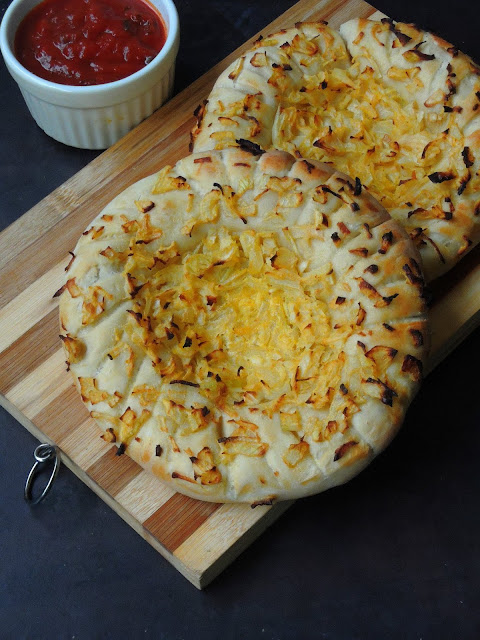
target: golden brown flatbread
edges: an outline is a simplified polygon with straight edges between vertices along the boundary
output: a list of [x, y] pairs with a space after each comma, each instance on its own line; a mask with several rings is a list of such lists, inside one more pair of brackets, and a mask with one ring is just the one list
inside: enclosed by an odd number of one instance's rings
[[339, 33], [322, 24], [302, 23], [256, 42], [253, 48], [236, 61], [219, 77], [206, 103], [198, 112], [198, 122], [192, 134], [194, 150], [221, 149], [246, 139], [264, 148], [276, 147], [297, 156], [326, 162], [360, 181], [406, 229], [420, 250], [427, 281], [433, 280], [455, 265], [480, 239], [480, 69], [468, 57], [443, 40], [414, 26], [385, 19], [380, 22], [356, 18], [342, 25]]
[[203, 500], [260, 503], [306, 496], [345, 482], [364, 468], [392, 439], [420, 382], [428, 339], [419, 254], [406, 233], [357, 182], [323, 164], [297, 160], [282, 151], [261, 152], [233, 148], [194, 154], [129, 187], [102, 211], [78, 241], [60, 302], [63, 341], [71, 370], [83, 400], [106, 439], [178, 491]]

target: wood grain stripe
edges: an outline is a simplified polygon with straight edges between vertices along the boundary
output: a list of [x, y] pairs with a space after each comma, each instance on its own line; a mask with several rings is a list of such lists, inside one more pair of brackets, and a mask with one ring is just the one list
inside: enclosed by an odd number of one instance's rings
[[[106, 163], [105, 169], [113, 171], [113, 165], [108, 165], [108, 154], [104, 153], [47, 196], [4, 230], [0, 235], [0, 240], [5, 249], [0, 255], [0, 268], [2, 272], [13, 262], [18, 263], [18, 256], [25, 251], [40, 237], [46, 235], [61, 219], [70, 215], [77, 205], [80, 199], [100, 186], [105, 178], [104, 172], [100, 171], [98, 165]], [[0, 290], [3, 283], [0, 279]], [[30, 258], [28, 265], [32, 266]], [[30, 257], [35, 254], [30, 253]]]
[[137, 476], [121, 491], [116, 495], [116, 501], [122, 506], [135, 518], [140, 522], [143, 522], [164, 505], [176, 492], [166, 485], [148, 471], [144, 471]]
[[[68, 251], [74, 249], [79, 238], [91, 220], [96, 216], [100, 209], [85, 206], [71, 212], [72, 215], [59, 221], [48, 236], [48, 249], [46, 245], [45, 236], [41, 235], [26, 249], [15, 258], [19, 265], [31, 259], [31, 255], [35, 255], [36, 259], [27, 270], [15, 270], [15, 261], [0, 274], [0, 303], [4, 305], [17, 303], [16, 297], [19, 291], [33, 287], [41, 280], [46, 277], [54, 270], [58, 270], [59, 276], [51, 286], [43, 289], [43, 294], [49, 301], [55, 292], [65, 281], [65, 274], [64, 269], [69, 260]], [[106, 203], [110, 199], [106, 191], [102, 196]]]
[[[143, 171], [141, 177], [145, 177], [163, 168], [166, 164], [173, 165], [182, 158], [188, 155], [188, 146], [190, 138], [190, 132], [194, 125], [195, 119], [193, 116], [194, 107], [192, 105], [192, 111], [185, 116], [183, 120], [177, 123], [177, 128], [169, 133], [160, 143], [152, 146], [151, 141], [146, 147], [142, 156], [142, 163]], [[146, 167], [152, 168], [146, 172]]]
[[368, 18], [377, 10], [367, 3], [360, 0], [354, 0], [352, 3], [344, 0], [329, 2], [326, 7], [317, 5], [307, 18], [304, 18], [305, 21], [326, 20], [332, 28], [337, 28], [344, 22], [354, 17]]
[[143, 471], [139, 465], [126, 455], [116, 456], [117, 446], [111, 446], [109, 450], [90, 466], [88, 467], [87, 472], [93, 480], [114, 497], [118, 494], [138, 475]]
[[[24, 289], [18, 287], [25, 285], [25, 281], [30, 280], [29, 276], [30, 270], [20, 269], [14, 265], [4, 276], [8, 276], [8, 284], [6, 288], [10, 291], [10, 302], [0, 310], [0, 323], [7, 329], [0, 334], [0, 352], [9, 346], [43, 318], [58, 307], [58, 300], [51, 297], [65, 281], [65, 270], [66, 260], [59, 263], [56, 259], [49, 265], [49, 271], [39, 273], [37, 279]], [[43, 247], [38, 247], [38, 253], [50, 254], [45, 245], [45, 241], [42, 237]], [[37, 264], [41, 262], [40, 257], [31, 268], [35, 271]], [[59, 259], [63, 258], [66, 252], [64, 245]], [[4, 291], [0, 288], [4, 299], [3, 304], [7, 301], [8, 296], [3, 295]]]
[[6, 394], [18, 383], [40, 365], [54, 353], [58, 351], [60, 346], [58, 318], [58, 309], [54, 308], [39, 322], [28, 330], [0, 354], [0, 393]]
[[85, 421], [80, 424], [74, 429], [68, 429], [68, 435], [61, 437], [61, 449], [80, 469], [86, 469], [94, 464], [97, 460], [111, 449], [111, 444], [105, 442], [101, 437], [101, 430], [92, 418], [88, 417]]
[[199, 575], [199, 585], [201, 589], [225, 568], [255, 539], [290, 507], [292, 502], [286, 501], [277, 503], [272, 507], [261, 507], [262, 511], [258, 514], [247, 505], [231, 504], [224, 504], [181, 545], [175, 551], [174, 557], [196, 575]]
[[144, 522], [144, 528], [156, 538], [172, 553], [221, 506], [220, 504], [198, 501], [181, 494], [175, 493], [166, 503]]
[[175, 555], [194, 570], [200, 572], [204, 571], [224, 553], [253, 526], [266, 515], [269, 510], [278, 506], [260, 506], [254, 509], [248, 504], [222, 504], [208, 519], [195, 529], [190, 536], [182, 544], [178, 545], [175, 551]]
[[45, 361], [23, 378], [6, 394], [7, 399], [23, 412], [27, 418], [32, 419], [49, 404], [61, 397], [63, 393], [73, 386], [73, 379], [65, 372], [64, 351], [60, 349]]
[[[60, 395], [55, 394], [53, 400], [34, 416], [34, 422], [37, 427], [61, 447], [63, 440], [83, 424], [88, 417], [88, 411], [81, 401], [77, 390], [72, 384]], [[63, 374], [68, 378], [67, 374]]]

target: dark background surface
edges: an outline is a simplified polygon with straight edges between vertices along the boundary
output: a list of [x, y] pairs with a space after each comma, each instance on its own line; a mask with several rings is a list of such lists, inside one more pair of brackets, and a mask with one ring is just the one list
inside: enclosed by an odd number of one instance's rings
[[[23, 503], [23, 486], [37, 441], [7, 413], [0, 409], [0, 638], [143, 638], [176, 639], [257, 638], [269, 640], [292, 638], [361, 639], [480, 639], [480, 511], [479, 490], [480, 410], [477, 367], [480, 333], [477, 329], [427, 380], [410, 410], [401, 433], [387, 451], [350, 484], [298, 502], [203, 592], [199, 592], [69, 471], [63, 467], [50, 496], [35, 509]], [[51, 140], [35, 125], [2, 61], [0, 65], [0, 228], [5, 227], [95, 157], [97, 152], [76, 150]], [[176, 91], [180, 90], [294, 3], [287, 1], [218, 0], [178, 1], [182, 41], [177, 67]], [[416, 23], [438, 33], [480, 61], [480, 17], [478, 1], [434, 2], [377, 0], [376, 6], [392, 17]], [[0, 17], [10, 3], [0, 0]]]

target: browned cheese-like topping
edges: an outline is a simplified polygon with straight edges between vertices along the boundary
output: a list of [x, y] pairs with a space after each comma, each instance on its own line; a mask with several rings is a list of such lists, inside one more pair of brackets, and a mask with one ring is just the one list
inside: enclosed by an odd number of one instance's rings
[[[281, 34], [274, 34], [260, 41], [236, 62], [229, 72], [227, 86], [241, 95], [246, 86], [251, 93], [234, 99], [223, 98], [221, 86], [215, 87], [208, 104], [198, 108], [199, 123], [193, 133], [201, 148], [222, 148], [237, 145], [255, 155], [263, 153], [270, 146], [290, 152], [294, 157], [313, 159], [328, 163], [355, 179], [351, 193], [359, 197], [363, 188], [376, 197], [411, 234], [422, 224], [422, 234], [414, 237], [423, 258], [428, 279], [434, 279], [465, 252], [447, 250], [458, 241], [457, 227], [464, 228], [464, 235], [470, 237], [474, 207], [470, 197], [478, 190], [480, 180], [475, 158], [478, 134], [469, 124], [480, 104], [478, 81], [468, 83], [469, 75], [478, 76], [478, 67], [458, 51], [412, 25], [397, 23], [385, 18], [379, 22], [367, 21], [340, 29], [341, 35], [321, 25], [302, 24], [284, 40]], [[335, 231], [331, 240], [340, 243], [342, 232]], [[447, 66], [442, 61], [445, 50], [450, 57]], [[358, 203], [350, 202], [351, 211], [358, 211]], [[276, 103], [262, 87], [266, 83]], [[458, 207], [465, 202], [468, 212]], [[443, 227], [438, 221], [452, 222]]]
[[[126, 454], [192, 497], [255, 500], [252, 506], [267, 505], [295, 490], [304, 495], [325, 478], [344, 479], [376, 454], [377, 440], [383, 445], [389, 429], [397, 426], [420, 378], [424, 323], [423, 278], [409, 238], [369, 196], [361, 180], [334, 174], [306, 160], [296, 161], [279, 152], [265, 155], [258, 145], [247, 141], [242, 150], [203, 152], [151, 177], [148, 192], [137, 191], [127, 207], [123, 199], [100, 237], [82, 236], [63, 293], [65, 327], [61, 338], [91, 417], [101, 425], [105, 442], [117, 444], [116, 455]], [[290, 74], [285, 62], [276, 71]], [[262, 64], [261, 47], [254, 62]], [[212, 171], [221, 158], [220, 172]]]

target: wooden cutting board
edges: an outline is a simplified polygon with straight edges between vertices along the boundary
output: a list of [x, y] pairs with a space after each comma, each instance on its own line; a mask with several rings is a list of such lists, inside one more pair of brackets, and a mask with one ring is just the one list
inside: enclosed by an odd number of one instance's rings
[[[58, 336], [57, 302], [51, 296], [63, 284], [68, 253], [93, 217], [116, 195], [128, 185], [187, 155], [194, 108], [207, 96], [219, 73], [254, 41], [255, 36], [82, 170], [0, 234], [0, 403], [39, 440], [58, 445], [64, 463], [199, 589], [205, 586], [292, 503], [284, 503], [252, 509], [247, 505], [219, 505], [197, 501], [171, 491], [126, 456], [115, 457], [116, 449], [102, 440], [65, 371], [64, 357]], [[430, 369], [443, 359], [480, 321], [480, 249], [471, 253], [455, 271], [436, 285], [436, 300], [432, 309], [433, 345]], [[264, 29], [265, 34], [304, 20], [327, 20], [334, 28], [352, 17], [379, 17], [374, 8], [360, 0], [302, 0]]]

